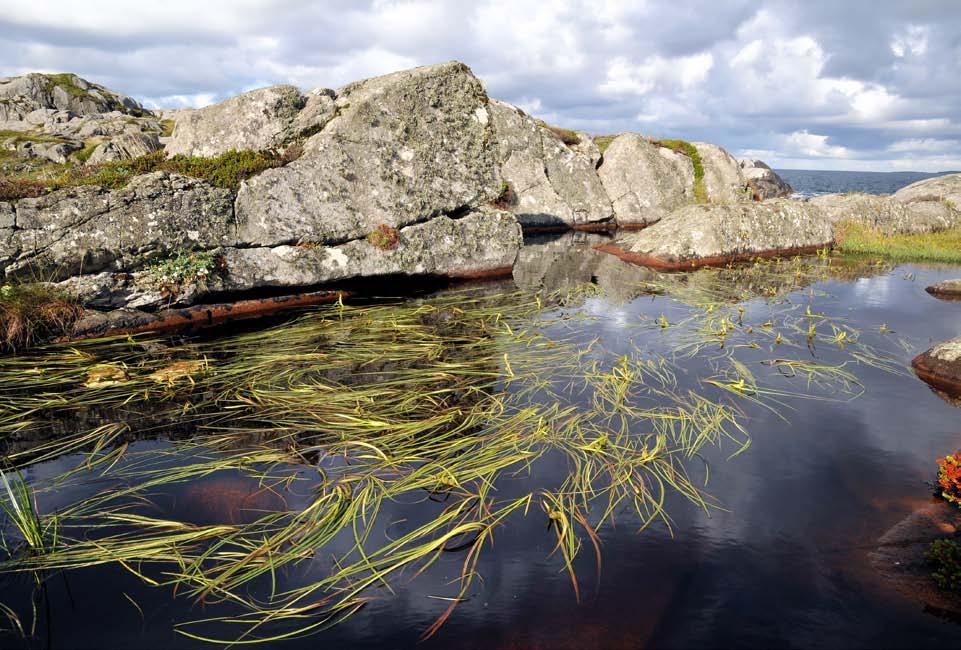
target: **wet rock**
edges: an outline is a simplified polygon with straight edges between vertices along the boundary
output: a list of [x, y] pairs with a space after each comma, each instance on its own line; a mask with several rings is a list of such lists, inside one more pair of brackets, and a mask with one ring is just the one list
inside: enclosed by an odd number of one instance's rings
[[399, 274], [412, 275], [442, 275], [452, 277], [482, 277], [486, 275], [509, 273], [522, 242], [520, 227], [510, 213], [481, 207], [460, 218], [439, 217], [400, 229], [396, 248], [380, 248], [364, 238], [330, 246], [309, 244], [227, 249], [223, 252], [225, 290], [240, 291], [261, 287], [297, 287], [321, 284], [345, 279]]
[[494, 200], [501, 192], [501, 181], [494, 148], [488, 145], [494, 138], [484, 87], [465, 65], [454, 62], [409, 70], [348, 85], [337, 93], [338, 116], [305, 142], [303, 156], [284, 167], [269, 170], [243, 183], [236, 201], [236, 212], [243, 240], [251, 245], [276, 246], [302, 242], [330, 244], [363, 237], [382, 224], [396, 228], [445, 215], [454, 215]]
[[913, 359], [912, 366], [919, 378], [935, 388], [954, 396], [961, 396], [961, 336], [936, 345]]
[[747, 200], [751, 198], [745, 191], [745, 181], [737, 160], [721, 147], [713, 144], [701, 142], [692, 142], [700, 157], [704, 171], [704, 183], [708, 200], [713, 203], [731, 203]]
[[615, 219], [619, 225], [647, 225], [655, 223], [677, 208], [693, 202], [693, 164], [689, 158], [670, 149], [656, 146], [645, 138], [635, 133], [625, 133], [616, 137], [606, 149], [598, 173], [612, 203]]
[[515, 283], [519, 288], [530, 291], [544, 290], [550, 292], [570, 289], [596, 280], [596, 269], [602, 258], [608, 257], [593, 247], [611, 241], [609, 236], [585, 232], [571, 231], [554, 235], [537, 235], [526, 238], [519, 252], [513, 270], [513, 276]]
[[917, 510], [889, 530], [879, 539], [877, 548], [869, 554], [871, 563], [888, 584], [901, 593], [923, 604], [933, 612], [955, 618], [961, 615], [961, 594], [940, 589], [931, 575], [932, 570], [924, 557], [932, 541], [947, 538], [956, 538], [961, 530], [961, 508], [941, 500], [931, 503]]
[[961, 279], [954, 279], [942, 281], [930, 286], [926, 287], [926, 291], [930, 294], [940, 298], [952, 300], [956, 299], [961, 301]]
[[231, 150], [267, 150], [281, 145], [283, 137], [306, 102], [296, 87], [288, 85], [278, 85], [247, 92], [211, 106], [200, 109], [178, 113], [173, 133], [166, 149], [168, 156], [178, 155], [213, 157]]
[[595, 168], [600, 152], [589, 138], [580, 139], [577, 145], [568, 146], [555, 134], [515, 107], [503, 102], [492, 100], [489, 107], [492, 116], [503, 177], [509, 188], [510, 198], [503, 207], [514, 213], [520, 223], [526, 227], [568, 227], [610, 220], [613, 216], [611, 204]]
[[757, 160], [742, 160], [739, 164], [744, 181], [754, 200], [763, 200], [771, 198], [784, 198], [790, 196], [793, 192], [791, 186], [787, 183], [763, 161]]
[[640, 232], [620, 234], [615, 242], [600, 248], [629, 262], [662, 269], [675, 270], [722, 264], [764, 256], [813, 251], [832, 244], [833, 238], [831, 226], [820, 209], [803, 202], [781, 199], [766, 202], [719, 205], [692, 205], [677, 210], [668, 217]]
[[860, 193], [825, 195], [812, 198], [808, 203], [821, 209], [832, 224], [847, 221], [859, 223], [888, 234], [933, 232], [946, 229], [961, 224], [961, 214], [954, 210], [946, 203], [941, 201], [921, 200], [906, 202], [900, 201], [890, 196], [883, 196]]
[[103, 162], [134, 159], [158, 151], [161, 147], [157, 133], [137, 133], [119, 136], [97, 146], [88, 160], [88, 164], [98, 164]]

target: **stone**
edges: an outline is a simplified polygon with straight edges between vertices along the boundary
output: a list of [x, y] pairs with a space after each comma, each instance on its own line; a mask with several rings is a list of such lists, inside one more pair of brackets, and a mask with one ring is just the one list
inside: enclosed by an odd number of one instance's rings
[[284, 133], [284, 140], [289, 141], [299, 138], [308, 137], [321, 130], [326, 126], [328, 122], [336, 116], [339, 110], [335, 102], [337, 94], [332, 89], [320, 88], [306, 93], [304, 106], [297, 114]]
[[677, 270], [724, 264], [734, 261], [790, 253], [810, 252], [833, 244], [833, 232], [830, 224], [821, 210], [803, 202], [777, 198], [768, 202], [718, 205], [693, 205], [680, 208], [659, 222], [639, 232], [620, 235], [614, 243], [601, 247], [605, 251], [616, 255], [629, 262], [666, 270]]
[[741, 160], [739, 164], [744, 181], [754, 200], [763, 200], [771, 198], [782, 198], [789, 197], [793, 192], [791, 186], [787, 183], [763, 161], [757, 160]]
[[658, 147], [637, 133], [624, 133], [614, 138], [605, 151], [598, 173], [612, 204], [616, 222], [620, 225], [646, 226], [657, 222], [676, 208], [693, 202], [693, 165], [690, 158], [663, 147]]
[[149, 112], [133, 99], [71, 74], [54, 75], [34, 73], [21, 76], [0, 79], [0, 119], [6, 121], [21, 120], [27, 115], [39, 109], [51, 109], [69, 112], [76, 115], [87, 115], [117, 111], [132, 115], [142, 115]]
[[934, 177], [916, 182], [896, 192], [893, 196], [894, 200], [901, 203], [925, 202], [930, 201], [948, 203], [952, 209], [956, 211], [961, 210], [961, 173]]
[[745, 181], [740, 168], [736, 159], [720, 146], [702, 142], [692, 142], [692, 146], [696, 149], [701, 159], [704, 172], [703, 178], [708, 200], [712, 203], [730, 203], [748, 200], [752, 197], [745, 191]]
[[211, 157], [220, 155], [230, 150], [265, 150], [279, 147], [283, 142], [285, 135], [304, 105], [304, 98], [296, 87], [288, 85], [277, 85], [247, 92], [208, 107], [178, 113], [171, 139], [166, 148], [168, 157], [176, 155]]
[[934, 232], [961, 225], [961, 214], [942, 201], [920, 200], [908, 202], [903, 202], [889, 196], [882, 196], [858, 193], [824, 195], [812, 198], [808, 203], [821, 209], [833, 225], [847, 220], [877, 229], [886, 234], [903, 234]]
[[926, 291], [930, 294], [940, 298], [951, 300], [961, 300], [961, 279], [952, 279], [939, 282], [933, 285], [926, 287]]
[[57, 164], [62, 164], [66, 163], [71, 153], [82, 148], [80, 144], [73, 142], [43, 142], [27, 140], [21, 142], [16, 145], [16, 150], [19, 155], [25, 158], [42, 158]]
[[441, 275], [451, 277], [480, 277], [495, 273], [509, 273], [522, 242], [521, 228], [510, 213], [483, 207], [457, 219], [441, 216], [426, 222], [407, 226], [399, 230], [399, 243], [395, 248], [381, 249], [364, 239], [353, 240], [337, 246], [307, 245], [282, 245], [271, 247], [239, 248], [226, 249], [223, 254], [224, 288], [229, 291], [241, 291], [263, 287], [303, 287], [354, 278], [393, 275]]
[[152, 153], [162, 148], [156, 133], [137, 133], [122, 135], [100, 144], [93, 152], [87, 162], [91, 165], [111, 161], [134, 159]]
[[564, 228], [612, 220], [613, 212], [608, 197], [595, 168], [587, 138], [580, 140], [583, 154], [565, 144], [559, 137], [517, 108], [507, 103], [492, 100], [490, 104], [502, 173], [508, 188], [510, 199], [505, 205], [524, 227], [559, 227]]
[[92, 186], [62, 189], [38, 198], [22, 199], [11, 204], [15, 212], [16, 230], [6, 232], [7, 238], [1, 245], [17, 251], [5, 271], [7, 276], [55, 278], [107, 270], [126, 271], [137, 268], [151, 259], [186, 250], [205, 250], [236, 244], [231, 192], [211, 186], [201, 180], [164, 172], [156, 172], [134, 178], [125, 188], [111, 191]]
[[501, 192], [501, 181], [494, 148], [489, 145], [495, 139], [483, 86], [464, 64], [453, 62], [409, 70], [351, 84], [337, 92], [338, 114], [321, 131], [305, 140], [302, 157], [281, 168], [268, 170], [242, 184], [235, 206], [243, 240], [253, 246], [278, 246], [307, 242], [333, 244], [364, 237], [382, 224], [396, 228], [442, 216], [458, 214], [494, 200]]
[[961, 396], [961, 336], [936, 345], [913, 359], [912, 365], [918, 377], [933, 387], [955, 397]]

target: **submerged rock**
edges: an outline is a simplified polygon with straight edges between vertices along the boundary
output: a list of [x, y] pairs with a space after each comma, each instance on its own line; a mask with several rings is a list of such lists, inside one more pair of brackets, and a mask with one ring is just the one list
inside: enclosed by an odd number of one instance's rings
[[832, 244], [834, 232], [821, 210], [805, 203], [783, 199], [777, 199], [761, 203], [746, 203], [722, 205], [692, 205], [677, 210], [661, 221], [639, 232], [619, 235], [614, 243], [600, 247], [605, 251], [616, 255], [627, 261], [659, 269], [676, 270], [721, 264], [755, 257], [814, 251]]
[[787, 183], [763, 161], [757, 160], [742, 160], [739, 164], [744, 181], [754, 200], [763, 200], [771, 198], [784, 198], [790, 196], [793, 192], [791, 186]]
[[961, 396], [961, 336], [936, 345], [913, 359], [912, 366], [919, 378], [935, 388], [954, 396]]
[[499, 206], [510, 210], [524, 227], [570, 227], [612, 220], [613, 215], [611, 203], [595, 168], [600, 152], [590, 139], [579, 141], [580, 150], [565, 144], [555, 134], [515, 107], [492, 99], [489, 105], [497, 141], [498, 155], [505, 184], [498, 202]]
[[937, 297], [951, 300], [956, 299], [961, 301], [961, 279], [944, 280], [925, 288], [928, 293]]

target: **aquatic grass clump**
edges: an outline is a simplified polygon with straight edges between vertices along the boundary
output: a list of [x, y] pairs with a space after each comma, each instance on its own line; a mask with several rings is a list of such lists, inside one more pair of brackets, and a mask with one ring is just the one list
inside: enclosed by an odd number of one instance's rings
[[[805, 394], [808, 385], [857, 389], [853, 362], [839, 371], [806, 369], [790, 352], [808, 350], [801, 342], [770, 358], [748, 343], [771, 346], [778, 330], [788, 336], [814, 318], [827, 338], [843, 323], [784, 304], [767, 328], [755, 314], [711, 303], [688, 283], [688, 293], [664, 298], [691, 301], [687, 316], [672, 318], [658, 336], [702, 338], [698, 353], [716, 373], [690, 385], [679, 382], [684, 353], [656, 353], [640, 339], [615, 353], [584, 333], [593, 318], [582, 306], [596, 286], [569, 294], [485, 294], [472, 288], [404, 302], [324, 306], [281, 326], [210, 341], [169, 342], [162, 339], [118, 337], [44, 349], [29, 356], [0, 359], [0, 441], [12, 466], [23, 467], [70, 453], [79, 454], [75, 467], [31, 489], [35, 494], [58, 494], [94, 475], [113, 487], [57, 508], [58, 543], [42, 555], [23, 554], [0, 563], [0, 572], [65, 571], [110, 564], [120, 566], [148, 584], [205, 604], [205, 618], [177, 625], [180, 634], [217, 643], [274, 641], [313, 633], [346, 619], [374, 598], [384, 598], [417, 575], [435, 570], [450, 553], [463, 553], [447, 602], [423, 635], [433, 635], [477, 583], [480, 559], [505, 525], [532, 516], [542, 522], [559, 569], [568, 573], [575, 598], [579, 597], [578, 557], [590, 552], [600, 570], [602, 527], [625, 520], [639, 528], [673, 525], [665, 506], [675, 495], [708, 512], [720, 505], [706, 491], [708, 471], [702, 458], [710, 447], [735, 456], [751, 444], [739, 405], [759, 403], [775, 409], [779, 400]], [[245, 520], [194, 524], [165, 511], [157, 494], [218, 476], [242, 477], [278, 499]], [[383, 534], [388, 503], [420, 504], [401, 533]], [[93, 411], [101, 419], [66, 436], [53, 422]], [[853, 334], [839, 354], [871, 356], [871, 348]], [[137, 448], [137, 436], [169, 435], [164, 448]], [[545, 482], [540, 468], [558, 463], [567, 470]], [[787, 389], [791, 374], [808, 382]], [[165, 372], [177, 376], [170, 382], [157, 381]], [[171, 369], [189, 368], [186, 378]]]
[[[56, 517], [46, 524], [42, 521], [30, 488], [18, 472], [0, 472], [0, 483], [3, 487], [0, 497], [0, 508], [18, 532], [22, 540], [31, 551], [38, 554], [55, 547], [57, 523]], [[9, 550], [5, 537], [2, 537], [3, 546]]]

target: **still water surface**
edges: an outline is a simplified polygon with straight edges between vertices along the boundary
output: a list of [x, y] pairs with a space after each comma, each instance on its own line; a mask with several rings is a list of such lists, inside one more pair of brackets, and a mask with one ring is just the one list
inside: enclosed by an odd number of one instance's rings
[[[748, 402], [740, 403], [751, 446], [730, 459], [736, 447], [710, 448], [689, 463], [692, 475], [704, 480], [720, 507], [706, 512], [675, 494], [669, 500], [670, 527], [661, 521], [641, 532], [627, 511], [600, 531], [603, 562], [599, 577], [589, 547], [575, 560], [582, 593], [578, 603], [543, 516], [515, 516], [495, 534], [495, 544], [480, 557], [479, 579], [436, 636], [419, 643], [420, 635], [447, 607], [451, 581], [459, 574], [464, 554], [448, 553], [426, 573], [392, 581], [396, 595], [382, 594], [349, 620], [314, 637], [277, 643], [276, 647], [444, 648], [797, 647], [959, 647], [961, 625], [935, 617], [881, 581], [867, 558], [879, 536], [929, 498], [936, 458], [961, 448], [961, 411], [938, 396], [908, 372], [897, 374], [862, 365], [852, 369], [865, 386], [857, 398], [812, 389], [818, 400], [785, 395], [776, 411]], [[173, 623], [208, 616], [205, 606], [146, 585], [125, 569], [112, 565], [50, 576], [39, 610], [36, 638], [25, 640], [11, 634], [0, 637], [0, 646], [78, 648], [198, 647], [204, 644], [173, 633]], [[868, 266], [849, 280], [828, 280], [772, 296], [759, 296], [739, 302], [748, 320], [763, 321], [768, 314], [806, 308], [843, 319], [906, 367], [913, 355], [937, 341], [961, 334], [961, 304], [937, 301], [924, 292], [925, 285], [959, 275], [958, 268], [906, 266], [882, 268]], [[531, 239], [515, 276], [521, 287], [554, 289], [588, 280], [599, 285], [599, 292], [561, 310], [591, 317], [562, 327], [587, 341], [597, 338], [612, 359], [637, 347], [666, 355], [680, 344], [675, 328], [650, 327], [660, 316], [678, 324], [692, 309], [668, 296], [638, 295], [638, 270], [591, 251], [592, 238], [567, 234], [559, 239]], [[254, 481], [229, 471], [164, 489], [156, 494], [152, 506], [163, 517], [197, 523], [240, 523], [263, 504]], [[565, 458], [546, 455], [526, 474], [502, 479], [496, 488], [503, 499], [558, 482], [568, 469]], [[398, 535], [436, 504], [413, 498], [384, 504], [373, 537]], [[28, 617], [32, 578], [0, 576], [1, 600]], [[106, 487], [92, 472], [86, 481], [49, 499], [42, 507], [53, 510]], [[713, 373], [706, 355], [681, 360], [680, 387], [703, 387], [699, 380]], [[40, 483], [77, 464], [79, 457], [69, 456], [31, 467], [27, 479]], [[170, 451], [172, 443], [159, 434], [130, 444], [129, 452]], [[741, 357], [752, 369], [780, 352], [768, 344]], [[822, 346], [808, 353], [826, 363], [850, 359], [835, 346]], [[307, 505], [310, 490], [299, 488], [286, 495], [288, 508]], [[330, 565], [320, 560], [303, 569], [308, 574], [322, 574]], [[802, 380], [784, 377], [784, 387], [805, 393]], [[168, 461], [172, 470], [191, 459], [175, 454]], [[309, 477], [313, 468], [292, 468], [293, 473]]]

